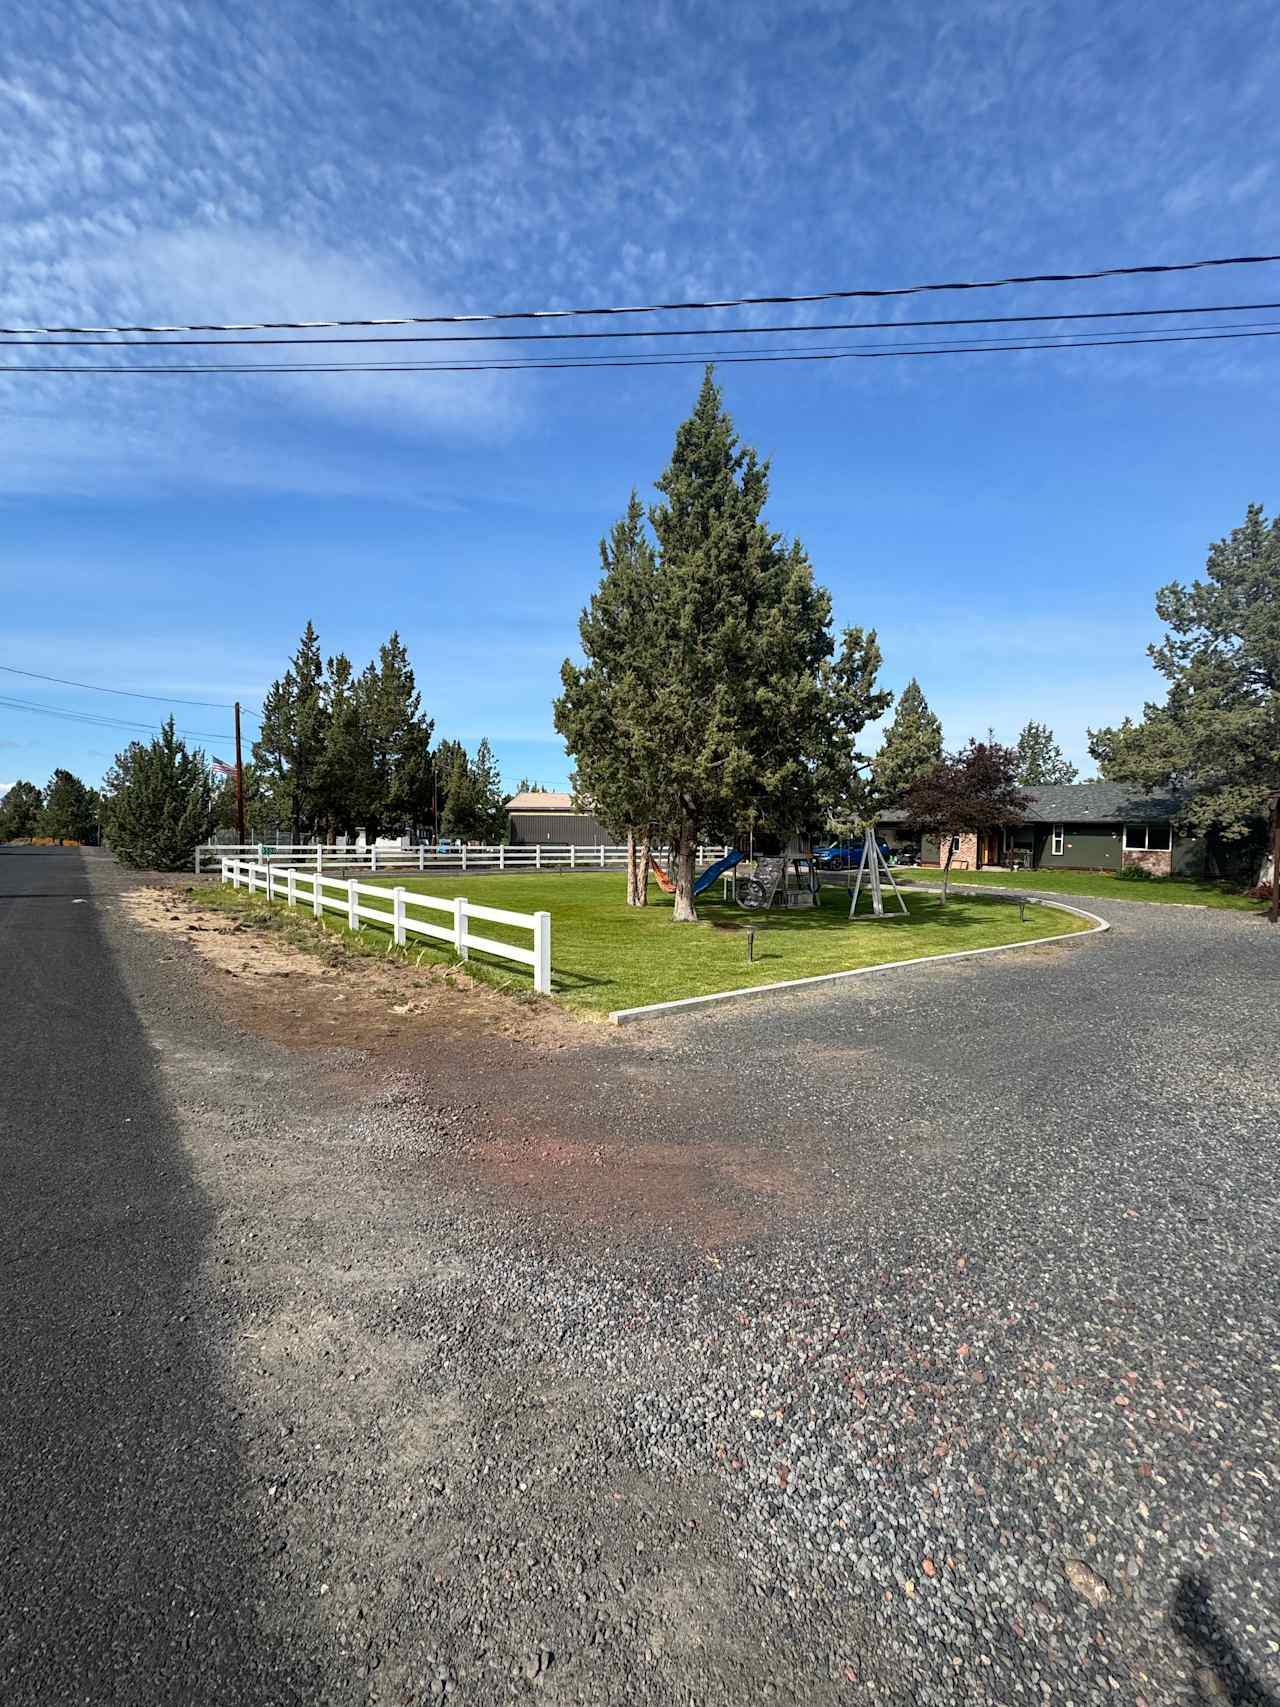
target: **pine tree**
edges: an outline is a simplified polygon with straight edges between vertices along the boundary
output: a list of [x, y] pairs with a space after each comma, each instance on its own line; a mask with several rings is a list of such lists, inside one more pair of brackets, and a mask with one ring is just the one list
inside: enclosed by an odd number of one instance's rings
[[444, 836], [463, 840], [472, 839], [478, 834], [479, 805], [475, 774], [465, 749], [460, 742], [441, 743], [449, 749], [449, 768], [444, 779], [444, 801], [441, 814], [441, 831]]
[[430, 749], [433, 722], [421, 716], [421, 699], [406, 649], [395, 631], [380, 648], [377, 663], [370, 662], [358, 681], [356, 695], [373, 769], [365, 829], [371, 837], [386, 827], [402, 828], [426, 820], [432, 796]]
[[96, 791], [89, 788], [77, 777], [65, 769], [56, 769], [45, 792], [38, 833], [53, 839], [89, 843], [96, 841], [100, 803]]
[[[646, 772], [644, 820], [662, 828], [673, 850], [676, 921], [695, 920], [692, 892], [696, 846], [705, 833], [731, 834], [751, 822], [786, 836], [830, 808], [832, 792], [848, 793], [858, 731], [888, 703], [871, 685], [879, 656], [874, 634], [847, 630], [839, 659], [833, 660], [830, 597], [815, 584], [804, 548], [770, 531], [763, 517], [769, 469], [739, 441], [709, 368], [693, 413], [678, 429], [672, 460], [657, 485], [663, 500], [648, 512], [657, 548], [651, 611], [611, 666], [590, 656], [582, 672], [569, 665], [556, 715], [582, 777], [617, 738], [614, 726], [622, 726]], [[610, 668], [618, 683], [610, 699], [597, 691], [592, 677]], [[593, 714], [594, 703], [615, 707], [603, 720]]]
[[1047, 724], [1029, 720], [1020, 733], [1015, 748], [1018, 757], [1016, 777], [1020, 784], [1029, 787], [1038, 787], [1070, 784], [1076, 781], [1079, 771], [1063, 754]]
[[580, 619], [579, 632], [587, 667], [581, 669], [566, 660], [561, 673], [563, 692], [555, 705], [555, 724], [578, 761], [573, 780], [574, 796], [628, 843], [627, 905], [642, 906], [647, 902], [647, 872], [637, 867], [637, 847], [646, 848], [654, 826], [651, 815], [660, 777], [649, 760], [655, 757], [651, 712], [662, 677], [656, 640], [648, 633], [655, 611], [656, 554], [644, 530], [644, 509], [633, 489], [626, 512], [600, 544], [602, 581]]
[[1204, 581], [1168, 584], [1156, 594], [1156, 614], [1168, 631], [1163, 642], [1147, 647], [1153, 663], [1168, 684], [1165, 704], [1147, 704], [1142, 723], [1090, 731], [1090, 750], [1109, 780], [1133, 781], [1147, 788], [1176, 787], [1191, 792], [1182, 818], [1196, 832], [1242, 843], [1269, 814], [1273, 869], [1272, 922], [1280, 922], [1280, 514], [1268, 521], [1260, 505], [1250, 504], [1243, 523], [1209, 549]]
[[300, 842], [304, 827], [314, 827], [320, 807], [318, 773], [327, 733], [327, 698], [319, 639], [309, 620], [288, 670], [270, 689], [264, 699], [259, 736], [253, 745], [253, 757], [263, 776], [264, 790], [279, 813], [290, 823], [292, 841]]
[[466, 778], [468, 771], [468, 758], [463, 743], [444, 738], [431, 754], [433, 793], [433, 824], [436, 834], [440, 834], [447, 819], [449, 794], [455, 776]]
[[943, 749], [942, 724], [930, 709], [917, 680], [913, 677], [902, 691], [894, 716], [886, 731], [882, 745], [873, 762], [874, 805], [887, 807], [900, 805], [913, 781], [941, 761]]
[[213, 824], [212, 784], [203, 751], [189, 751], [170, 718], [150, 743], [133, 742], [118, 756], [104, 783], [104, 820], [113, 852], [124, 865], [164, 871], [183, 869], [190, 863], [196, 847], [207, 839]]
[[317, 805], [326, 841], [332, 841], [337, 833], [351, 837], [376, 815], [376, 765], [364, 715], [364, 700], [358, 688], [350, 658], [341, 653], [328, 660], [325, 706], [325, 740], [317, 766], [316, 783]]
[[39, 788], [29, 781], [19, 780], [11, 786], [0, 809], [0, 842], [23, 840], [37, 834], [37, 827], [43, 807], [43, 797]]
[[507, 827], [506, 797], [497, 762], [487, 738], [481, 738], [472, 766], [477, 838], [487, 843], [494, 843], [504, 838]]

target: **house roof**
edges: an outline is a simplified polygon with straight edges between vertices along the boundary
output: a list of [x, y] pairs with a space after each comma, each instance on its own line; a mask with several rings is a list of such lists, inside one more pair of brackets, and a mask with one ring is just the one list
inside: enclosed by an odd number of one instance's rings
[[507, 801], [508, 812], [571, 812], [575, 810], [573, 798], [569, 792], [549, 791], [526, 791], [517, 794]]
[[[1025, 822], [1052, 823], [1106, 823], [1177, 817], [1189, 797], [1168, 792], [1146, 793], [1134, 784], [1095, 782], [1025, 789], [1030, 801]], [[896, 808], [881, 813], [878, 818], [885, 823], [902, 822], [906, 816], [904, 809]]]

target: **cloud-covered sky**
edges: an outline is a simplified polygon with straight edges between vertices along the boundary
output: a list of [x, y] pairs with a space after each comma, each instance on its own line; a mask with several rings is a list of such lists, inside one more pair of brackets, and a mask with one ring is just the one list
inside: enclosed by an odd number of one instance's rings
[[[615, 5], [558, 0], [482, 3], [11, 3], [0, 61], [0, 315], [5, 325], [296, 319], [476, 311], [881, 285], [1277, 250], [1279, 13], [1263, 0], [1048, 4], [1019, 0]], [[597, 567], [596, 543], [635, 485], [647, 491], [697, 388], [696, 367], [647, 371], [211, 377], [0, 374], [1, 664], [188, 698], [258, 700], [310, 616], [328, 647], [364, 659], [393, 626], [406, 637], [441, 733], [494, 739], [508, 779], [565, 780], [548, 706]], [[1029, 715], [1048, 720], [1082, 761], [1085, 727], [1136, 710], [1154, 685], [1143, 656], [1157, 584], [1192, 574], [1253, 497], [1277, 507], [1275, 397], [1280, 340], [721, 370], [727, 401], [746, 437], [774, 459], [772, 521], [805, 541], [842, 621], [878, 626], [891, 687], [916, 674], [954, 742], [991, 725], [1008, 738]], [[769, 311], [779, 322], [1280, 301], [1280, 267], [1033, 289], [881, 307]], [[43, 781], [56, 763], [98, 777], [115, 734], [0, 706], [4, 770]], [[146, 720], [149, 706], [6, 677], [0, 695]], [[0, 361], [18, 368], [61, 353], [6, 347]], [[217, 733], [225, 720], [209, 710], [186, 721]]]

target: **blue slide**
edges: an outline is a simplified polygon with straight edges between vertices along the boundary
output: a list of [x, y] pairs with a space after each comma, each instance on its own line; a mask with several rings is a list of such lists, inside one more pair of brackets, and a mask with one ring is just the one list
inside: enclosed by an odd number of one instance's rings
[[722, 859], [714, 863], [697, 877], [693, 886], [693, 896], [698, 896], [727, 872], [743, 861], [745, 857], [741, 851], [733, 850]]

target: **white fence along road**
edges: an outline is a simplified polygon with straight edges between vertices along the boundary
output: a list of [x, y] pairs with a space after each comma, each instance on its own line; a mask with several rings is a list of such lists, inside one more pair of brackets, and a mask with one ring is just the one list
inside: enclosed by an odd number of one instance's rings
[[[626, 866], [626, 846], [551, 844], [515, 845], [458, 845], [441, 851], [439, 847], [424, 845], [411, 847], [263, 844], [225, 845], [208, 844], [195, 850], [195, 872], [199, 874], [225, 856], [275, 865], [306, 867], [314, 870], [363, 868], [374, 872], [412, 869], [420, 871], [442, 868], [453, 870], [614, 869]], [[698, 866], [725, 857], [727, 847], [699, 846], [695, 860]], [[660, 859], [665, 858], [665, 849], [653, 850]]]
[[[221, 881], [295, 906], [308, 905], [317, 919], [326, 911], [341, 913], [353, 931], [364, 921], [390, 928], [395, 944], [404, 946], [410, 936], [448, 944], [462, 960], [472, 950], [532, 968], [534, 989], [543, 995], [551, 992], [551, 913], [544, 911], [529, 914], [473, 904], [464, 897], [445, 899], [323, 875], [318, 871], [291, 865], [277, 867], [266, 862], [223, 856], [220, 860]], [[531, 932], [530, 948], [473, 933], [472, 922], [497, 924]], [[448, 914], [451, 922], [436, 924], [418, 913]]]

